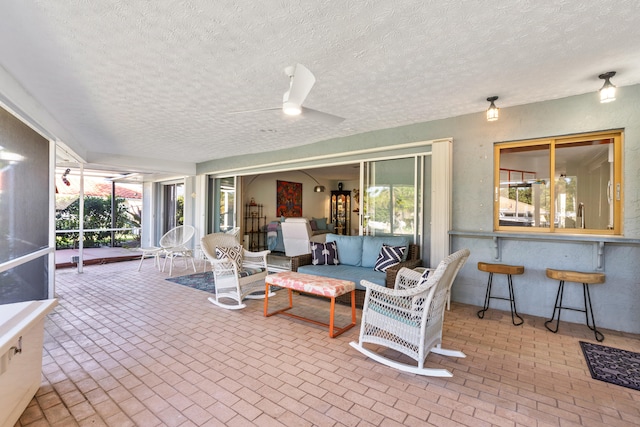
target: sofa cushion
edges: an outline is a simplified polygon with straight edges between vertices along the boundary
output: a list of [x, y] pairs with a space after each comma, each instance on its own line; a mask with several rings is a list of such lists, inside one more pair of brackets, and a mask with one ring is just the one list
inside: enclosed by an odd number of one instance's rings
[[403, 256], [407, 249], [407, 246], [390, 246], [383, 244], [375, 264], [374, 269], [376, 271], [386, 272], [388, 268], [398, 264], [402, 261]]
[[317, 231], [318, 229], [316, 221], [312, 219], [312, 220], [309, 221], [310, 226], [312, 231]]
[[306, 265], [298, 267], [298, 272], [302, 273], [328, 277], [337, 279], [353, 281], [356, 285], [356, 289], [363, 290], [367, 289], [360, 284], [360, 280], [367, 280], [381, 286], [385, 286], [386, 280], [386, 273], [375, 271], [370, 268], [358, 267], [341, 264], [336, 266], [328, 265]]
[[[328, 234], [326, 238], [326, 242], [336, 242], [338, 252], [340, 255], [340, 263], [344, 265], [355, 266], [362, 266], [363, 240], [363, 236], [347, 236], [332, 234]], [[374, 256], [374, 258], [370, 267], [373, 267], [379, 251], [379, 247], [377, 252]]]
[[[391, 246], [406, 246], [407, 250], [404, 254], [402, 260], [405, 262], [410, 241], [408, 236], [364, 236], [362, 251], [361, 266], [373, 268], [375, 264], [383, 244]], [[339, 249], [340, 245], [338, 245]]]
[[320, 230], [326, 230], [327, 228], [327, 219], [326, 217], [322, 218], [316, 218], [312, 217], [312, 221], [315, 221], [317, 229]]
[[310, 246], [312, 258], [312, 265], [336, 265], [340, 264], [337, 251], [337, 246], [335, 242], [330, 242], [322, 243], [310, 241]]

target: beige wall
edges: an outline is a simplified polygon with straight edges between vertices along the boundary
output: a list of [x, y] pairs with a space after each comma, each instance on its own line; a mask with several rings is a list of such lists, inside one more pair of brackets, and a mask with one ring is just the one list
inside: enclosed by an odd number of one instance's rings
[[328, 181], [317, 180], [326, 187], [325, 193], [314, 193], [313, 189], [317, 185], [315, 181], [305, 174], [297, 171], [289, 171], [280, 173], [264, 174], [253, 176], [248, 176], [243, 178], [243, 206], [250, 202], [250, 198], [254, 198], [256, 203], [263, 205], [263, 213], [267, 218], [267, 223], [271, 221], [279, 220], [276, 210], [276, 182], [280, 180], [294, 182], [302, 184], [302, 216], [309, 218], [329, 216], [329, 201], [331, 185]]

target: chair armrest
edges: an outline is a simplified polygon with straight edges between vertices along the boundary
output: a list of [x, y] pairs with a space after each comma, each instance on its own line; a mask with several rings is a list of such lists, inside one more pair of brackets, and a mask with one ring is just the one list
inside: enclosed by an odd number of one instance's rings
[[304, 255], [300, 255], [291, 257], [291, 271], [295, 272], [297, 271], [299, 266], [308, 265], [312, 264], [312, 258], [311, 254], [302, 254]]
[[427, 287], [424, 285], [410, 288], [406, 289], [391, 289], [363, 279], [360, 282], [361, 286], [365, 287], [368, 291], [372, 292], [376, 292], [387, 295], [399, 297], [412, 297], [419, 294], [426, 293], [424, 292], [432, 286]]
[[396, 277], [400, 269], [404, 267], [406, 268], [413, 269], [422, 265], [422, 259], [414, 259], [412, 260], [408, 260], [388, 268], [386, 271], [386, 287], [390, 288], [394, 288], [395, 284]]
[[243, 252], [243, 266], [252, 266], [262, 268], [267, 268], [267, 255], [272, 251], [266, 250], [258, 252], [252, 252], [245, 249]]

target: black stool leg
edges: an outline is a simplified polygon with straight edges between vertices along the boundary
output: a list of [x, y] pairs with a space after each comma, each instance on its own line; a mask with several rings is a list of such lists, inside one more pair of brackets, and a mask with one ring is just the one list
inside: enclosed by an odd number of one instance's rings
[[[593, 313], [588, 284], [583, 282], [583, 289], [585, 308], [586, 322], [588, 327], [594, 332], [595, 338], [598, 342], [603, 342], [604, 338], [603, 334], [596, 329], [595, 319]], [[591, 315], [591, 323], [590, 325], [589, 314]]]
[[[524, 322], [523, 318], [517, 313], [514, 293], [512, 281], [512, 277], [509, 273], [508, 277], [508, 281], [509, 293], [510, 297], [511, 309], [512, 323], [516, 326], [523, 324]], [[516, 324], [515, 318], [516, 316], [519, 320], [518, 324], [517, 322]]]
[[489, 309], [489, 305], [491, 290], [492, 285], [493, 273], [489, 273], [489, 277], [487, 287], [483, 309], [477, 312], [478, 317], [482, 319], [483, 319], [485, 312]]
[[[553, 312], [551, 319], [545, 322], [545, 326], [550, 332], [557, 333], [560, 321], [560, 316], [562, 308], [562, 304], [564, 285], [564, 280], [560, 280], [559, 285]], [[556, 310], [558, 313], [558, 317], [555, 325], [555, 329], [552, 329], [549, 325], [555, 318], [556, 314]]]

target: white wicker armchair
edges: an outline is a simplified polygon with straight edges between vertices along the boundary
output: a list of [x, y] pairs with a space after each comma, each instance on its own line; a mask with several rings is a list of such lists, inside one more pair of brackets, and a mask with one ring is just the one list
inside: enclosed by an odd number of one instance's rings
[[[363, 308], [359, 341], [350, 343], [350, 345], [373, 360], [401, 371], [430, 376], [451, 377], [451, 373], [445, 369], [432, 369], [424, 368], [424, 362], [429, 352], [456, 357], [465, 357], [464, 353], [441, 348], [445, 304], [451, 286], [458, 272], [469, 256], [469, 249], [463, 249], [445, 258], [435, 270], [430, 270], [425, 278], [421, 273], [403, 267], [396, 277], [395, 287], [391, 289], [364, 280], [360, 283], [367, 288]], [[363, 346], [366, 342], [395, 350], [417, 361], [417, 366], [401, 363]]]
[[[264, 280], [267, 275], [267, 255], [271, 251], [252, 252], [242, 249], [242, 263], [239, 267], [229, 258], [218, 259], [215, 248], [237, 248], [241, 246], [233, 234], [219, 233], [213, 233], [201, 238], [201, 248], [212, 267], [215, 283], [215, 296], [208, 298], [211, 303], [227, 309], [240, 309], [246, 306], [242, 301], [246, 298], [251, 299], [264, 299], [265, 284]], [[230, 299], [236, 302], [229, 304], [220, 300]], [[251, 295], [257, 292], [262, 292], [255, 295]], [[274, 296], [273, 292], [269, 296]]]

